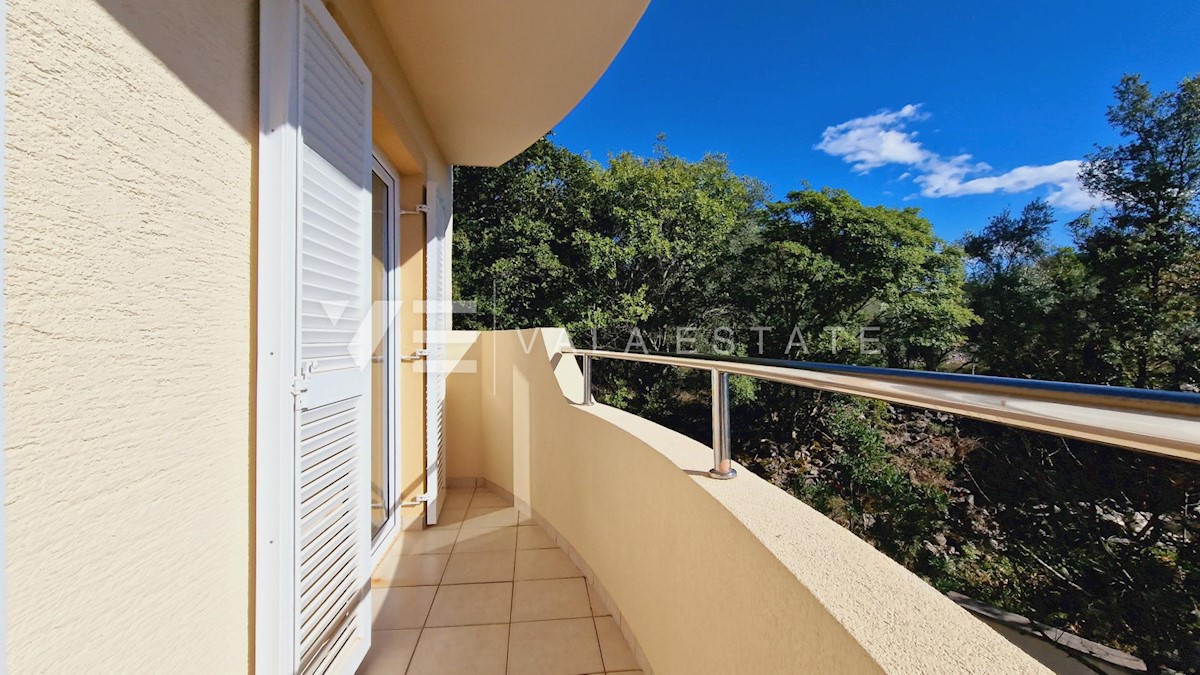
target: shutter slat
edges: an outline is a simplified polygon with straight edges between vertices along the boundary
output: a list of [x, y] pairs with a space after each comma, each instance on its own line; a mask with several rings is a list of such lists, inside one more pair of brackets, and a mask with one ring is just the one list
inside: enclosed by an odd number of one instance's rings
[[[356, 543], [352, 536], [333, 536], [324, 539], [321, 547], [316, 551], [317, 555], [310, 559], [307, 564], [302, 566], [301, 587], [302, 597], [311, 597], [315, 595], [314, 591], [330, 582], [334, 581], [331, 573], [342, 566], [346, 559], [353, 558], [356, 554]], [[353, 514], [349, 514], [342, 517], [341, 522], [353, 519]], [[333, 526], [344, 533], [345, 527], [334, 522]]]
[[[359, 207], [348, 200], [345, 191], [351, 189], [353, 184], [328, 169], [326, 162], [312, 162], [306, 150], [304, 169], [312, 180], [308, 187], [304, 209], [304, 215], [309, 218], [319, 219], [320, 224], [331, 229], [345, 240], [348, 246], [354, 247], [362, 235], [347, 227], [342, 221], [347, 210], [354, 210]], [[333, 183], [337, 183], [336, 188], [330, 187]]]
[[[311, 255], [306, 255], [303, 261], [307, 275], [306, 286], [313, 286], [341, 293], [350, 298], [356, 298], [361, 292], [361, 285], [355, 281], [347, 279], [344, 275], [348, 270], [338, 267], [330, 261]], [[352, 303], [347, 305], [343, 314], [342, 318], [351, 318], [358, 316], [357, 312], [358, 306]]]
[[343, 291], [320, 284], [311, 282], [311, 281], [302, 285], [302, 292], [306, 295], [306, 299], [313, 302], [338, 303], [351, 302], [354, 298]]
[[320, 464], [336, 457], [336, 455], [345, 453], [348, 444], [352, 444], [357, 440], [354, 438], [355, 430], [352, 426], [334, 427], [330, 431], [328, 441], [306, 443], [301, 446], [302, 478], [302, 485], [307, 484], [320, 468]]
[[356, 421], [353, 409], [341, 410], [336, 410], [329, 406], [317, 410], [329, 412], [329, 414], [311, 421], [302, 430], [302, 434], [305, 439], [302, 444], [301, 456], [308, 455], [311, 451], [324, 446], [326, 437], [332, 432], [338, 431], [335, 437], [339, 439], [343, 437], [341, 430], [346, 429]]
[[359, 262], [350, 247], [350, 243], [329, 230], [320, 230], [312, 227], [305, 235], [305, 244], [307, 249], [314, 252], [322, 258], [328, 259], [346, 267], [356, 266]]
[[[329, 497], [331, 492], [338, 492], [349, 489], [355, 462], [354, 458], [346, 459], [335, 457], [330, 462], [336, 462], [327, 473], [307, 483], [301, 490], [301, 509], [302, 517], [313, 510]], [[355, 444], [345, 444], [343, 454], [352, 454]]]
[[353, 514], [354, 504], [335, 497], [318, 506], [309, 516], [312, 525], [304, 529], [301, 534], [301, 545], [306, 554], [301, 560], [301, 568], [307, 562], [330, 541], [336, 538], [342, 525], [340, 521], [348, 513]]
[[321, 588], [319, 593], [301, 611], [301, 643], [311, 648], [318, 646], [312, 638], [321, 634], [323, 628], [332, 624], [341, 613], [345, 611], [356, 592], [352, 579], [353, 560], [341, 570], [342, 574], [336, 577], [336, 582]]
[[[355, 624], [340, 631], [330, 645], [311, 666], [301, 671], [305, 675], [312, 675], [317, 673], [340, 672], [339, 660], [343, 659], [347, 652], [347, 648], [358, 629]], [[349, 620], [356, 624], [360, 620], [352, 614]]]

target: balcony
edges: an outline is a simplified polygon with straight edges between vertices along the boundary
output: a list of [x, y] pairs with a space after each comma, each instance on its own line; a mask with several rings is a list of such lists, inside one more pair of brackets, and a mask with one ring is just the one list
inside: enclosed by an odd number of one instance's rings
[[[809, 506], [744, 469], [735, 480], [714, 480], [709, 471], [722, 463], [722, 442], [715, 450], [647, 420], [605, 405], [584, 405], [585, 377], [562, 330], [543, 329], [488, 333], [454, 332], [446, 414], [450, 480], [474, 490], [451, 493], [441, 524], [424, 532], [406, 533], [399, 546], [436, 547], [448, 556], [438, 587], [410, 601], [432, 619], [447, 586], [464, 580], [497, 585], [494, 598], [477, 600], [496, 604], [494, 635], [470, 637], [477, 650], [504, 643], [508, 659], [471, 672], [612, 672], [611, 651], [620, 667], [657, 673], [938, 672], [1032, 673], [1090, 671], [1047, 646], [1041, 654], [1036, 640], [1024, 640], [1026, 652], [955, 602]], [[521, 627], [522, 582], [533, 578], [522, 570], [523, 540], [556, 547], [557, 577], [580, 580], [561, 583], [560, 607], [574, 607], [549, 621], [578, 623], [575, 635], [527, 639]], [[1098, 418], [1095, 408], [1054, 402], [1016, 408], [1017, 424], [1033, 428], [1064, 428]], [[1196, 420], [1188, 419], [1158, 433], [1165, 453], [1181, 456], [1195, 451]], [[944, 396], [946, 409], [968, 406], [971, 414], [1002, 419], [988, 393], [975, 382], [976, 391]], [[466, 553], [494, 538], [493, 576], [455, 579], [471, 562]], [[1120, 438], [1153, 451], [1155, 433], [1135, 405]], [[921, 385], [882, 382], [883, 399], [920, 401], [931, 393]], [[851, 390], [869, 380], [839, 373], [808, 374], [816, 386]], [[576, 665], [557, 669], [544, 665], [547, 653], [578, 652]], [[785, 377], [765, 366], [721, 364], [761, 377]], [[387, 649], [394, 634], [377, 632], [373, 656]], [[426, 620], [421, 640], [440, 631]], [[1074, 434], [1102, 433], [1101, 422]], [[510, 530], [483, 534], [489, 524]], [[385, 590], [376, 589], [377, 601], [386, 606]], [[414, 672], [439, 672], [427, 664]]]

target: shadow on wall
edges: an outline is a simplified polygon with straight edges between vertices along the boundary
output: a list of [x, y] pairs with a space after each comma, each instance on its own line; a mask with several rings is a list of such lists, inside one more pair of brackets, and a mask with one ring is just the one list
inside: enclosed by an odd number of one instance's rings
[[[258, 25], [258, 3], [250, 0], [156, 0], [152, 3], [133, 0], [97, 0], [97, 4], [118, 22], [125, 30], [175, 74], [182, 83], [248, 141], [257, 139]], [[146, 92], [146, 99], [153, 99], [154, 92]]]
[[[252, 202], [257, 194], [259, 3], [254, 0], [157, 0], [150, 2], [135, 0], [96, 0], [96, 4], [119, 24], [121, 28], [160, 62], [205, 106], [251, 146], [250, 193]], [[254, 553], [255, 465], [254, 431], [256, 424], [252, 411], [247, 431], [248, 445], [248, 523], [246, 552], [252, 566], [246, 570], [249, 595], [246, 608], [246, 618], [249, 629], [246, 658], [250, 668], [254, 662]], [[247, 226], [251, 233], [251, 271], [256, 267], [257, 223], [253, 214]], [[248, 391], [255, 392], [254, 369], [256, 354], [247, 353]], [[136, 92], [149, 108], [156, 105], [162, 93], [157, 91]], [[102, 65], [118, 75], [125, 64], [121, 63], [122, 52], [111, 54], [112, 63]], [[256, 344], [253, 330], [258, 318], [253, 314], [250, 318], [251, 335], [247, 336], [248, 344]], [[252, 283], [249, 300], [251, 311], [255, 312], [256, 285]], [[256, 214], [257, 210], [252, 203], [251, 213]], [[79, 39], [87, 43], [86, 34]]]

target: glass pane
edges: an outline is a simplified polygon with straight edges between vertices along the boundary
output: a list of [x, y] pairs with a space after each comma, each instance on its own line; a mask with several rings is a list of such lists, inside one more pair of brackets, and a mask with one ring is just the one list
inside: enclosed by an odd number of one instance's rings
[[377, 535], [391, 515], [391, 494], [389, 479], [390, 472], [388, 450], [387, 413], [389, 408], [387, 379], [386, 318], [387, 241], [389, 186], [378, 174], [373, 174], [372, 244], [373, 248], [372, 273], [372, 341], [373, 347], [371, 368], [372, 390], [371, 489], [372, 515], [372, 538]]

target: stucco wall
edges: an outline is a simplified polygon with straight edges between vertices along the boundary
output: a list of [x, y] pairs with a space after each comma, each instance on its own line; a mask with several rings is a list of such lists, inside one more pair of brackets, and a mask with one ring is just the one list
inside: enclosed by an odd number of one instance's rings
[[257, 8], [250, 0], [128, 2], [79, 0], [8, 0], [7, 176], [8, 238], [6, 350], [7, 364], [8, 673], [245, 672], [250, 661], [251, 455], [252, 144], [257, 132]]
[[452, 342], [447, 347], [447, 359], [451, 370], [447, 378], [447, 403], [445, 417], [448, 475], [451, 480], [473, 479], [484, 476], [481, 413], [481, 383], [478, 376], [481, 355], [478, 334], [470, 331], [455, 331], [456, 335], [464, 339], [460, 342]]
[[[529, 505], [569, 543], [604, 586], [657, 675], [712, 673], [782, 673], [787, 672], [1034, 673], [1046, 670], [979, 621], [882, 554], [789, 495], [742, 469], [734, 481], [714, 481], [702, 475], [712, 464], [710, 449], [646, 420], [603, 405], [577, 406], [582, 378], [574, 359], [556, 354], [561, 330], [462, 334], [474, 342], [482, 365], [477, 375], [462, 373], [448, 403], [453, 410], [473, 379], [478, 384], [483, 475]], [[450, 453], [460, 452], [461, 433], [451, 436]]]
[[[425, 379], [422, 362], [399, 363], [399, 405], [400, 501], [412, 501], [425, 492]], [[399, 331], [399, 347], [402, 354], [412, 354], [424, 345], [425, 316], [416, 309], [425, 296], [425, 270], [424, 259], [426, 236], [422, 218], [411, 216], [400, 217], [399, 255], [401, 304], [394, 328]], [[424, 202], [424, 177], [420, 175], [401, 175], [400, 180], [401, 208], [411, 211]], [[402, 526], [409, 529], [424, 527], [424, 506], [401, 507], [400, 513]]]

